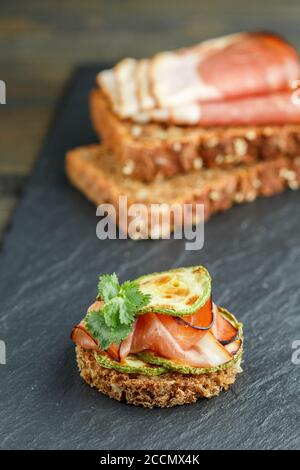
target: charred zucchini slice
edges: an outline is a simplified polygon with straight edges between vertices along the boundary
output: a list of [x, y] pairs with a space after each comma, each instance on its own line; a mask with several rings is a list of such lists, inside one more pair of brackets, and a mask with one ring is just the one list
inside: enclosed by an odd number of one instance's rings
[[144, 360], [134, 355], [128, 356], [124, 362], [120, 363], [114, 360], [104, 353], [102, 354], [95, 352], [94, 354], [96, 362], [100, 365], [106, 368], [116, 370], [120, 372], [141, 374], [145, 375], [152, 376], [160, 375], [167, 372], [167, 371], [164, 367], [151, 364], [147, 364]]
[[243, 335], [242, 324], [238, 322], [234, 316], [225, 309], [221, 307], [218, 307], [220, 313], [238, 329], [238, 333], [239, 337], [240, 345], [239, 349], [235, 353], [232, 360], [218, 366], [205, 368], [196, 367], [186, 364], [161, 357], [150, 351], [140, 352], [137, 356], [148, 363], [158, 365], [164, 367], [170, 371], [177, 372], [184, 374], [203, 374], [210, 373], [229, 368], [241, 361], [242, 354], [243, 350]]
[[205, 368], [194, 367], [190, 365], [181, 363], [160, 357], [154, 353], [147, 351], [148, 352], [139, 353], [138, 356], [149, 363], [155, 364], [163, 367], [169, 371], [177, 372], [183, 374], [188, 374], [197, 375], [211, 373], [226, 369], [231, 367], [238, 362], [241, 358], [241, 354], [236, 356], [232, 360], [218, 366], [213, 367]]
[[202, 266], [192, 266], [194, 267], [179, 268], [165, 272], [149, 274], [136, 279], [142, 292], [151, 295], [151, 302], [143, 309], [139, 313], [145, 313], [152, 312], [176, 316], [192, 315], [204, 305], [211, 296], [211, 279], [207, 270]]

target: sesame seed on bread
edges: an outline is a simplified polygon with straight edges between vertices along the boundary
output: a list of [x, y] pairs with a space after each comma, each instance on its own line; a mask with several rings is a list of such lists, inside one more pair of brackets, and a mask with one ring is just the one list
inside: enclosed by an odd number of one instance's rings
[[112, 150], [119, 164], [124, 175], [143, 181], [151, 181], [157, 177], [168, 178], [181, 173], [185, 173], [203, 168], [218, 168], [229, 169], [238, 165], [272, 160], [279, 155], [292, 159], [300, 155], [300, 124], [257, 126], [212, 127], [167, 125], [158, 123], [140, 124], [133, 123], [129, 120], [120, 120], [113, 112], [103, 92], [99, 88], [92, 90], [90, 97], [90, 112], [93, 126], [97, 134], [105, 145]]
[[[66, 172], [71, 182], [76, 187], [89, 199], [97, 205], [104, 203], [111, 203], [116, 209], [117, 217], [119, 208], [119, 196], [127, 196], [129, 205], [135, 203], [142, 203], [150, 208], [150, 204], [190, 204], [203, 203], [205, 208], [205, 218], [207, 219], [216, 212], [227, 210], [235, 203], [250, 202], [261, 196], [270, 196], [280, 192], [289, 187], [294, 190], [299, 188], [300, 180], [300, 158], [292, 159], [282, 156], [270, 161], [263, 161], [247, 165], [243, 165], [226, 170], [222, 169], [196, 170], [187, 174], [179, 174], [169, 179], [152, 181], [151, 183], [145, 183], [124, 176], [120, 167], [111, 152], [101, 145], [91, 145], [69, 151], [66, 157]], [[140, 221], [141, 238], [144, 229], [149, 232], [148, 224], [151, 218]], [[171, 230], [174, 230], [171, 219]], [[155, 226], [150, 229], [155, 231]]]

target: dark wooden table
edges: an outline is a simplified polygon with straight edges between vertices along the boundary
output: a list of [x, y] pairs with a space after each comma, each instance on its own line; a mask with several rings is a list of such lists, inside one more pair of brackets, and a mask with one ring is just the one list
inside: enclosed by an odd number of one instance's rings
[[7, 105], [0, 105], [1, 122], [0, 131], [0, 234], [2, 233], [23, 187], [24, 181], [30, 172], [52, 117], [54, 108], [74, 67], [78, 64], [96, 62], [112, 62], [123, 56], [147, 56], [157, 51], [174, 48], [194, 43], [207, 38], [246, 29], [271, 29], [283, 34], [300, 49], [300, 4], [298, 0], [253, 0], [249, 1], [235, 0], [210, 0], [205, 2], [197, 0], [152, 1], [130, 0], [89, 0], [83, 1], [52, 0], [34, 1], [2, 0], [0, 23], [0, 78], [7, 83]]

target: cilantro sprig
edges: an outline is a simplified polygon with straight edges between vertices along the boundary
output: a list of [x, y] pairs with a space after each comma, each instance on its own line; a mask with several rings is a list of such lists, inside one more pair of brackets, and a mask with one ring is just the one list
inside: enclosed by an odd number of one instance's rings
[[96, 340], [102, 350], [106, 350], [113, 343], [118, 344], [130, 334], [137, 312], [148, 304], [151, 299], [150, 295], [142, 293], [138, 284], [134, 281], [127, 281], [120, 285], [117, 275], [114, 273], [110, 275], [106, 274], [99, 277], [98, 288], [98, 297], [104, 301], [104, 307], [99, 311], [92, 311], [88, 313], [85, 319], [85, 324], [88, 331]]

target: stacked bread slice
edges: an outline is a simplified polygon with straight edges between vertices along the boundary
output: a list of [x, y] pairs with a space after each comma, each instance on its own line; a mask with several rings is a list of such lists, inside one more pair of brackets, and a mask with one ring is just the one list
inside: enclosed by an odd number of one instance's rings
[[[136, 102], [130, 107], [130, 100], [136, 91], [128, 74], [120, 73], [123, 92], [117, 96], [125, 96], [126, 100], [123, 107], [116, 105], [115, 94], [107, 88], [107, 76], [112, 90], [112, 71], [99, 74], [96, 88], [90, 93], [90, 111], [93, 126], [102, 144], [78, 148], [69, 152], [66, 159], [66, 169], [71, 182], [95, 204], [111, 203], [119, 214], [119, 196], [127, 196], [128, 205], [138, 203], [150, 208], [151, 204], [176, 205], [204, 203], [206, 219], [216, 212], [226, 210], [235, 203], [250, 202], [260, 196], [270, 196], [288, 187], [294, 190], [300, 186], [300, 105], [292, 100], [292, 91], [287, 89], [292, 77], [297, 78], [300, 70], [299, 61], [294, 50], [281, 39], [271, 35], [271, 43], [267, 45], [267, 53], [274, 55], [270, 68], [277, 73], [277, 89], [270, 91], [270, 83], [266, 83], [266, 94], [261, 88], [258, 95], [240, 98], [226, 96], [228, 86], [215, 101], [209, 102], [198, 100], [194, 101], [200, 109], [211, 109], [206, 116], [210, 125], [201, 124], [201, 118], [194, 124], [182, 124], [179, 119], [170, 119], [170, 110], [168, 117], [161, 114], [160, 122], [149, 113], [152, 98], [156, 103], [154, 108], [157, 112], [160, 95], [149, 97], [149, 82], [145, 93], [145, 82], [140, 95], [141, 109], [137, 110]], [[193, 90], [192, 85], [181, 93], [173, 94], [174, 109], [184, 109], [185, 117], [196, 116], [187, 112], [190, 108], [184, 103], [176, 104], [180, 97]], [[216, 46], [219, 55], [229, 44], [224, 40]], [[284, 65], [287, 61], [288, 53], [292, 55], [286, 76], [283, 72]], [[251, 54], [244, 49], [243, 61], [251, 63]], [[280, 63], [280, 54], [275, 49], [287, 47], [282, 56], [284, 60]], [[225, 109], [230, 110], [231, 120], [221, 114]], [[256, 47], [260, 47], [261, 38], [254, 35]], [[251, 109], [245, 118], [245, 101]], [[241, 47], [239, 35], [234, 35], [237, 46]], [[140, 61], [138, 70], [143, 70], [146, 61]], [[241, 66], [238, 62], [235, 75], [239, 73]], [[257, 64], [254, 60], [251, 67], [255, 70]], [[144, 220], [141, 225], [147, 225], [150, 221]], [[272, 87], [276, 81], [272, 75]], [[172, 219], [169, 228], [174, 229]], [[162, 94], [163, 87], [157, 87]], [[187, 74], [187, 83], [191, 74]], [[143, 108], [145, 102], [147, 113]], [[218, 67], [223, 54], [217, 63]], [[120, 72], [120, 64], [116, 66]], [[198, 223], [194, 216], [193, 222]]]

